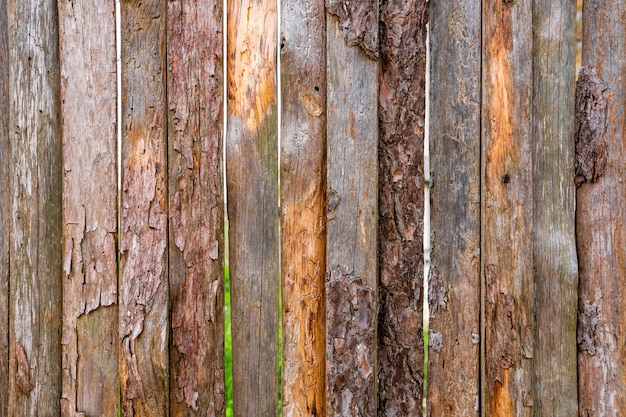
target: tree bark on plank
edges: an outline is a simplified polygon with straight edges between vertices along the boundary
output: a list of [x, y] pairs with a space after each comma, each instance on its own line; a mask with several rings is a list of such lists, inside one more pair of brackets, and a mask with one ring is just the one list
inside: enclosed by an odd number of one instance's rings
[[123, 416], [167, 416], [169, 406], [169, 374], [168, 351], [169, 337], [168, 294], [167, 212], [166, 101], [165, 87], [166, 71], [166, 28], [167, 8], [165, 0], [145, 0], [141, 1], [121, 0], [122, 104], [122, 171], [120, 265], [120, 359], [121, 405]]
[[326, 302], [327, 306], [326, 371], [327, 416], [373, 416], [377, 414], [377, 292], [378, 270], [377, 240], [378, 122], [377, 116], [379, 71], [378, 52], [378, 4], [374, 1], [355, 2], [328, 0], [326, 4], [327, 43], [327, 209]]
[[199, 1], [168, 1], [168, 88], [169, 250], [169, 273], [172, 333], [170, 351], [170, 416], [223, 416], [225, 412], [224, 371], [224, 306], [223, 302], [224, 242], [222, 155], [222, 93], [223, 89], [222, 52], [222, 2], [203, 4]]
[[380, 261], [378, 331], [378, 415], [393, 415], [422, 416], [424, 346], [423, 341], [423, 280], [424, 154], [426, 48], [426, 26], [428, 19], [428, 2], [421, 0], [413, 0], [405, 3], [382, 1], [380, 13], [380, 43], [381, 65], [379, 103], [380, 137], [378, 155], [379, 173], [379, 222], [378, 226]]
[[532, 116], [533, 154], [533, 258], [535, 289], [535, 315], [539, 320], [535, 323], [534, 364], [534, 388], [533, 405], [537, 416], [572, 416], [577, 414], [576, 325], [578, 274], [575, 237], [574, 133], [575, 29], [576, 0], [534, 0], [533, 5], [533, 112]]
[[428, 390], [428, 415], [433, 416], [476, 416], [479, 410], [480, 274], [480, 146], [481, 54], [481, 6], [478, 0], [463, 0], [455, 2], [432, 2], [430, 6], [431, 42], [431, 113], [430, 122], [432, 182], [431, 203], [432, 257], [429, 281], [429, 306], [430, 312]]
[[61, 154], [60, 87], [57, 2], [53, 0], [8, 1], [9, 56], [4, 58], [9, 61], [9, 118], [11, 155], [6, 157], [12, 173], [10, 260], [10, 362], [8, 415], [13, 416], [56, 416], [60, 414], [59, 401], [61, 395], [62, 257], [62, 159]]
[[283, 416], [326, 416], [325, 371], [325, 298], [324, 283], [326, 267], [326, 220], [325, 216], [326, 184], [326, 31], [324, 0], [308, 1], [283, 0], [281, 22], [282, 36], [280, 41], [282, 96], [281, 185], [281, 203], [283, 327]]
[[534, 328], [533, 238], [532, 149], [532, 108], [530, 99], [532, 95], [532, 0], [522, 0], [508, 3], [498, 0], [485, 0], [483, 4], [483, 55], [482, 122], [483, 163], [482, 186], [482, 264], [484, 323], [482, 407], [486, 416], [504, 416], [529, 417], [533, 415], [532, 367]]
[[226, 176], [228, 200], [229, 242], [232, 313], [233, 357], [233, 393], [234, 413], [235, 417], [260, 416], [275, 416], [278, 412], [278, 300], [280, 282], [279, 255], [278, 168], [276, 64], [277, 5], [275, 0], [248, 2], [233, 0], [228, 4], [228, 73], [227, 77], [228, 99], [228, 110], [226, 158]]
[[117, 256], [117, 190], [116, 89], [115, 6], [113, 1], [99, 2], [59, 0], [62, 112], [63, 122], [63, 210], [64, 243], [63, 264], [63, 391], [61, 401], [62, 415], [70, 417], [86, 415], [117, 416], [118, 391], [110, 388], [119, 385], [118, 359]]
[[626, 132], [626, 89], [623, 82], [626, 77], [626, 49], [623, 40], [626, 35], [626, 7], [622, 2], [608, 3], [595, 0], [585, 0], [583, 14], [582, 66], [577, 83], [576, 111], [577, 119], [576, 167], [577, 196], [576, 231], [580, 278], [577, 339], [578, 349], [579, 415], [602, 417], [626, 414], [626, 392], [623, 376], [626, 371], [626, 352], [623, 345], [626, 335], [626, 308], [623, 303], [626, 296], [626, 230], [623, 225], [626, 218], [626, 187], [624, 182], [626, 150], [624, 139]]

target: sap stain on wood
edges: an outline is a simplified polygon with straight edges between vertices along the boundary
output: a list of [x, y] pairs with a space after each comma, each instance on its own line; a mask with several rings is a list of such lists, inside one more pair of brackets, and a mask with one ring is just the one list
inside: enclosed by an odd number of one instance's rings
[[576, 85], [576, 116], [578, 128], [576, 139], [576, 184], [580, 185], [585, 182], [596, 182], [598, 178], [604, 174], [607, 156], [607, 144], [605, 136], [607, 129], [608, 95], [608, 84], [599, 77], [593, 68], [582, 67]]
[[347, 0], [326, 0], [326, 4], [327, 12], [336, 17], [343, 33], [344, 39], [347, 45], [354, 46], [359, 46], [371, 59], [377, 59], [379, 55], [378, 46], [378, 2], [374, 0], [351, 1]]

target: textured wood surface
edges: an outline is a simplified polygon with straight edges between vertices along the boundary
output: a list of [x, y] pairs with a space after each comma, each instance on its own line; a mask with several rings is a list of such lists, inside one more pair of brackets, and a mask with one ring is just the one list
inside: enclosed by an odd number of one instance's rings
[[[377, 347], [377, 286], [378, 268], [377, 243], [378, 117], [371, 117], [377, 113], [379, 64], [373, 57], [378, 50], [377, 43], [352, 41], [350, 37], [359, 32], [359, 40], [378, 39], [377, 25], [368, 23], [370, 18], [377, 22], [378, 8], [376, 3], [367, 1], [356, 5], [333, 6], [333, 2], [327, 2], [327, 240], [326, 293], [327, 297], [326, 376], [327, 416], [374, 416], [377, 412], [376, 367]], [[352, 13], [346, 17], [341, 14], [347, 10]]]
[[169, 333], [168, 300], [167, 206], [166, 111], [165, 95], [166, 59], [165, 41], [167, 9], [165, 0], [122, 0], [121, 5], [122, 99], [122, 167], [119, 307], [121, 404], [123, 416], [166, 416], [168, 412], [169, 371], [168, 356]]
[[114, 1], [96, 3], [81, 0], [77, 1], [61, 0], [59, 4], [62, 108], [63, 126], [63, 210], [64, 243], [63, 264], [63, 390], [61, 402], [62, 415], [72, 417], [78, 415], [117, 416], [118, 392], [110, 388], [119, 385], [118, 368], [117, 261], [117, 176], [115, 30]]
[[228, 197], [229, 241], [232, 312], [233, 356], [233, 393], [234, 413], [235, 417], [262, 416], [275, 416], [278, 412], [278, 302], [280, 279], [279, 268], [278, 156], [277, 133], [276, 51], [277, 16], [275, 0], [265, 0], [253, 2], [234, 0], [228, 4], [228, 73], [227, 77], [228, 101], [226, 176]]
[[59, 416], [59, 400], [61, 396], [62, 256], [62, 176], [58, 34], [57, 4], [54, 0], [10, 1], [8, 3], [8, 24], [10, 48], [8, 57], [10, 72], [10, 142], [11, 154], [6, 157], [13, 174], [12, 179], [10, 259], [10, 369], [8, 416]]
[[534, 313], [534, 300], [532, 228], [533, 224], [532, 174], [532, 108], [530, 99], [532, 92], [532, 2], [527, 0], [506, 3], [500, 0], [483, 1], [483, 73], [482, 104], [483, 181], [482, 198], [482, 252], [484, 296], [484, 339], [483, 409], [486, 416], [532, 416], [532, 372]]
[[222, 51], [222, 2], [203, 4], [199, 1], [168, 1], [168, 138], [169, 198], [169, 275], [172, 330], [170, 352], [170, 416], [200, 416], [215, 417], [224, 415], [224, 399], [223, 280], [224, 238], [222, 156], [222, 94], [223, 90]]
[[534, 388], [533, 405], [537, 416], [572, 416], [577, 414], [576, 322], [578, 273], [574, 231], [575, 199], [574, 172], [574, 136], [575, 128], [574, 107], [575, 65], [575, 0], [561, 0], [557, 1], [535, 0], [533, 4], [533, 133], [533, 234], [533, 244], [535, 295], [535, 341], [533, 353], [534, 367]]
[[[626, 352], [623, 341], [626, 337], [626, 284], [623, 279], [626, 274], [626, 231], [624, 227], [626, 202], [625, 169], [626, 148], [625, 137], [626, 90], [624, 83], [626, 76], [626, 48], [623, 41], [626, 34], [626, 5], [621, 2], [610, 3], [594, 0], [584, 0], [582, 62], [584, 70], [580, 71], [577, 91], [576, 107], [578, 134], [576, 149], [577, 180], [580, 184], [577, 193], [576, 230], [580, 280], [577, 342], [578, 346], [579, 416], [591, 416], [606, 417], [626, 414], [626, 389], [623, 376], [626, 371]], [[584, 175], [583, 167], [589, 167], [591, 175]]]
[[477, 416], [479, 409], [479, 381], [480, 253], [480, 148], [481, 5], [478, 0], [463, 0], [455, 2], [432, 2], [430, 12], [431, 36], [431, 106], [430, 141], [432, 176], [431, 205], [431, 219], [432, 259], [429, 280], [429, 305], [430, 313], [428, 387], [428, 412], [430, 416]]
[[391, 415], [422, 416], [424, 346], [422, 325], [423, 283], [424, 154], [426, 47], [426, 24], [428, 20], [427, 1], [413, 0], [405, 3], [390, 1], [381, 1], [380, 26], [381, 82], [378, 107], [380, 124], [379, 161], [379, 222], [378, 226], [380, 261], [378, 332], [378, 405], [379, 415]]
[[280, 49], [281, 59], [282, 106], [281, 171], [281, 202], [283, 329], [283, 374], [282, 389], [283, 415], [287, 417], [312, 416], [324, 416], [326, 406], [325, 383], [325, 306], [324, 280], [326, 267], [326, 230], [325, 226], [326, 176], [326, 65], [324, 0], [308, 1], [283, 0], [282, 4]]

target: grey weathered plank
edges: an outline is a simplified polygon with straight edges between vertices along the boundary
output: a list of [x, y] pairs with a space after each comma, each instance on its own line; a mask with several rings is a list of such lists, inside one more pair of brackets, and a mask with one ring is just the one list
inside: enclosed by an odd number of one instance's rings
[[413, 0], [408, 2], [381, 1], [380, 21], [381, 85], [379, 97], [380, 140], [379, 147], [379, 222], [378, 227], [380, 256], [378, 345], [379, 415], [393, 415], [422, 416], [424, 348], [422, 328], [423, 282], [424, 152], [426, 48], [426, 26], [428, 18], [428, 2], [421, 0]]
[[169, 229], [169, 273], [172, 334], [170, 348], [170, 416], [206, 416], [215, 417], [224, 415], [224, 315], [223, 292], [224, 238], [222, 156], [222, 93], [223, 89], [222, 52], [222, 2], [168, 1], [168, 111]]
[[574, 146], [575, 121], [574, 116], [575, 44], [575, 0], [534, 0], [533, 5], [533, 111], [532, 118], [533, 132], [533, 248], [535, 292], [535, 316], [540, 319], [535, 322], [534, 367], [534, 407], [536, 416], [572, 416], [577, 414], [576, 320], [578, 276], [574, 230], [575, 226]]
[[370, 0], [359, 3], [350, 3], [346, 1], [327, 1], [327, 232], [326, 303], [327, 307], [326, 366], [327, 416], [374, 416], [377, 412], [376, 378], [377, 374], [377, 279], [378, 275], [377, 236], [378, 122], [377, 113], [379, 64], [376, 59], [378, 52], [378, 3]]
[[429, 280], [429, 307], [430, 311], [428, 387], [428, 413], [432, 416], [475, 416], [479, 410], [480, 231], [480, 146], [481, 6], [479, 0], [462, 0], [455, 2], [432, 2], [430, 10], [431, 38], [431, 82], [430, 141], [432, 176], [433, 182], [431, 196], [432, 261]]
[[166, 62], [166, 30], [167, 8], [165, 0], [146, 0], [140, 1], [122, 0], [121, 5], [122, 101], [122, 170], [119, 305], [121, 407], [123, 416], [166, 416], [168, 412], [169, 373], [168, 356], [169, 339], [167, 245], [167, 193], [166, 96], [165, 92]]
[[276, 73], [276, 45], [277, 21], [275, 0], [252, 2], [235, 0], [228, 3], [228, 85], [228, 126], [226, 152], [226, 175], [228, 199], [229, 241], [232, 313], [233, 357], [233, 393], [234, 413], [235, 417], [260, 416], [275, 416], [278, 412], [278, 337], [279, 248], [277, 110]]
[[10, 107], [9, 111], [11, 152], [6, 161], [12, 171], [12, 184], [10, 256], [10, 369], [8, 414], [12, 416], [56, 416], [60, 414], [59, 403], [61, 396], [61, 368], [62, 282], [62, 213], [61, 209], [62, 179], [60, 96], [57, 2], [53, 0], [9, 1], [8, 6], [9, 56], [4, 58], [9, 61]]
[[100, 2], [59, 0], [62, 113], [63, 121], [63, 207], [64, 242], [63, 289], [63, 391], [61, 401], [62, 416], [74, 416], [79, 413], [102, 416], [117, 416], [118, 393], [110, 388], [119, 385], [118, 369], [117, 260], [117, 156], [116, 129], [115, 6], [113, 1]]
[[579, 75], [576, 105], [578, 135], [576, 147], [576, 169], [577, 181], [580, 185], [577, 191], [576, 231], [580, 278], [578, 324], [578, 353], [579, 415], [604, 417], [626, 414], [626, 388], [622, 377], [626, 371], [626, 353], [623, 342], [626, 337], [626, 307], [624, 303], [626, 296], [626, 229], [623, 224], [626, 219], [626, 193], [624, 164], [626, 153], [624, 138], [626, 134], [626, 90], [624, 83], [626, 76], [626, 5], [622, 2], [611, 3], [595, 0], [585, 0], [583, 14], [582, 68]]
[[281, 244], [283, 316], [283, 376], [282, 387], [283, 415], [291, 417], [304, 416], [324, 416], [326, 407], [325, 380], [325, 299], [324, 282], [326, 267], [326, 240], [325, 217], [326, 183], [326, 57], [324, 0], [308, 1], [282, 0], [280, 51], [281, 55], [282, 119], [281, 158]]
[[483, 300], [485, 332], [483, 342], [484, 355], [482, 388], [483, 392], [483, 412], [488, 416], [533, 416], [532, 385], [534, 309], [533, 256], [532, 131], [531, 119], [532, 71], [532, 1], [524, 0], [507, 3], [500, 0], [485, 0], [483, 4], [482, 150], [483, 171], [482, 192], [482, 253], [484, 296]]

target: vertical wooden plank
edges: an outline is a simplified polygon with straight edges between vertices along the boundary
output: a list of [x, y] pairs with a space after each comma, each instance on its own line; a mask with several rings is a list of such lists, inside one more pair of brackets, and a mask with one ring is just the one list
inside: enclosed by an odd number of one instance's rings
[[482, 151], [483, 170], [482, 203], [482, 255], [484, 295], [484, 340], [483, 409], [486, 416], [532, 416], [532, 372], [534, 313], [533, 250], [532, 241], [533, 214], [532, 185], [532, 108], [530, 99], [532, 95], [532, 0], [522, 0], [507, 3], [500, 0], [485, 0], [483, 4]]
[[[4, 163], [0, 165], [0, 319], [0, 386], [9, 387], [9, 282], [10, 274], [9, 265], [11, 214], [11, 165], [8, 161], [11, 154], [9, 131], [9, 59], [0, 60], [0, 147]], [[7, 0], [0, 0], [0, 56], [8, 57], [9, 53], [7, 17]], [[8, 416], [8, 390], [3, 388], [0, 392], [0, 415]]]
[[277, 17], [275, 0], [249, 1], [233, 0], [228, 3], [228, 95], [227, 174], [231, 292], [232, 307], [233, 363], [233, 393], [234, 413], [235, 417], [260, 416], [276, 416], [278, 411], [278, 344], [279, 244], [277, 111], [276, 72]]
[[222, 2], [210, 2], [173, 0], [168, 3], [168, 81], [169, 257], [170, 297], [172, 316], [172, 331], [170, 353], [170, 416], [223, 416], [225, 412], [224, 403], [224, 331], [223, 278], [224, 240], [222, 156]]
[[576, 230], [580, 278], [578, 324], [579, 416], [614, 416], [626, 414], [626, 389], [623, 376], [626, 371], [626, 353], [623, 342], [626, 337], [626, 309], [624, 302], [626, 295], [626, 230], [624, 226], [626, 201], [625, 170], [626, 146], [624, 139], [626, 132], [626, 88], [623, 83], [626, 78], [626, 5], [622, 2], [610, 3], [594, 0], [584, 0], [582, 68], [577, 85], [576, 110], [577, 118], [576, 169], [577, 197]]
[[578, 277], [574, 230], [575, 225], [574, 145], [575, 10], [575, 0], [533, 0], [533, 173], [533, 196], [534, 226], [533, 247], [536, 315], [534, 357], [534, 399], [535, 415], [571, 416], [577, 414], [576, 315]]
[[423, 277], [424, 159], [426, 45], [426, 26], [428, 19], [428, 2], [421, 0], [413, 0], [403, 3], [384, 0], [381, 4], [380, 17], [381, 83], [379, 97], [380, 140], [379, 147], [379, 221], [378, 226], [380, 258], [378, 347], [379, 415], [391, 415], [422, 416], [424, 347], [423, 342]]
[[61, 396], [62, 254], [62, 175], [58, 30], [57, 2], [53, 0], [39, 0], [23, 1], [9, 0], [8, 5], [10, 88], [10, 143], [11, 153], [8, 162], [13, 173], [10, 254], [10, 353], [9, 416], [56, 416], [60, 414], [59, 401]]
[[308, 1], [282, 0], [280, 53], [281, 58], [282, 116], [281, 160], [281, 244], [283, 315], [283, 376], [282, 387], [283, 415], [287, 417], [326, 415], [325, 374], [325, 305], [324, 281], [326, 266], [326, 234], [325, 221], [326, 181], [326, 32], [324, 0]]
[[326, 3], [327, 17], [327, 249], [326, 286], [327, 304], [326, 368], [327, 416], [374, 416], [377, 412], [377, 363], [377, 291], [378, 269], [377, 242], [378, 120], [377, 116], [379, 64], [378, 60], [378, 2], [369, 0], [358, 3], [329, 0]]
[[62, 110], [63, 124], [63, 221], [64, 228], [63, 297], [63, 389], [61, 401], [62, 416], [80, 415], [117, 416], [118, 394], [112, 387], [119, 387], [118, 366], [117, 261], [117, 178], [115, 28], [114, 1], [95, 3], [83, 0], [59, 0]]
[[430, 310], [428, 388], [428, 414], [432, 416], [475, 416], [479, 410], [479, 394], [480, 240], [480, 105], [481, 59], [481, 6], [478, 0], [462, 0], [455, 2], [432, 2], [430, 11], [431, 33], [431, 119], [430, 123], [432, 182], [431, 199], [432, 261], [429, 279], [429, 306]]
[[168, 412], [169, 373], [168, 356], [169, 339], [167, 245], [167, 191], [165, 63], [166, 57], [166, 44], [165, 39], [167, 10], [165, 0], [123, 0], [121, 4], [122, 34], [121, 44], [122, 62], [122, 174], [120, 256], [120, 358], [121, 404], [123, 416], [166, 416]]

